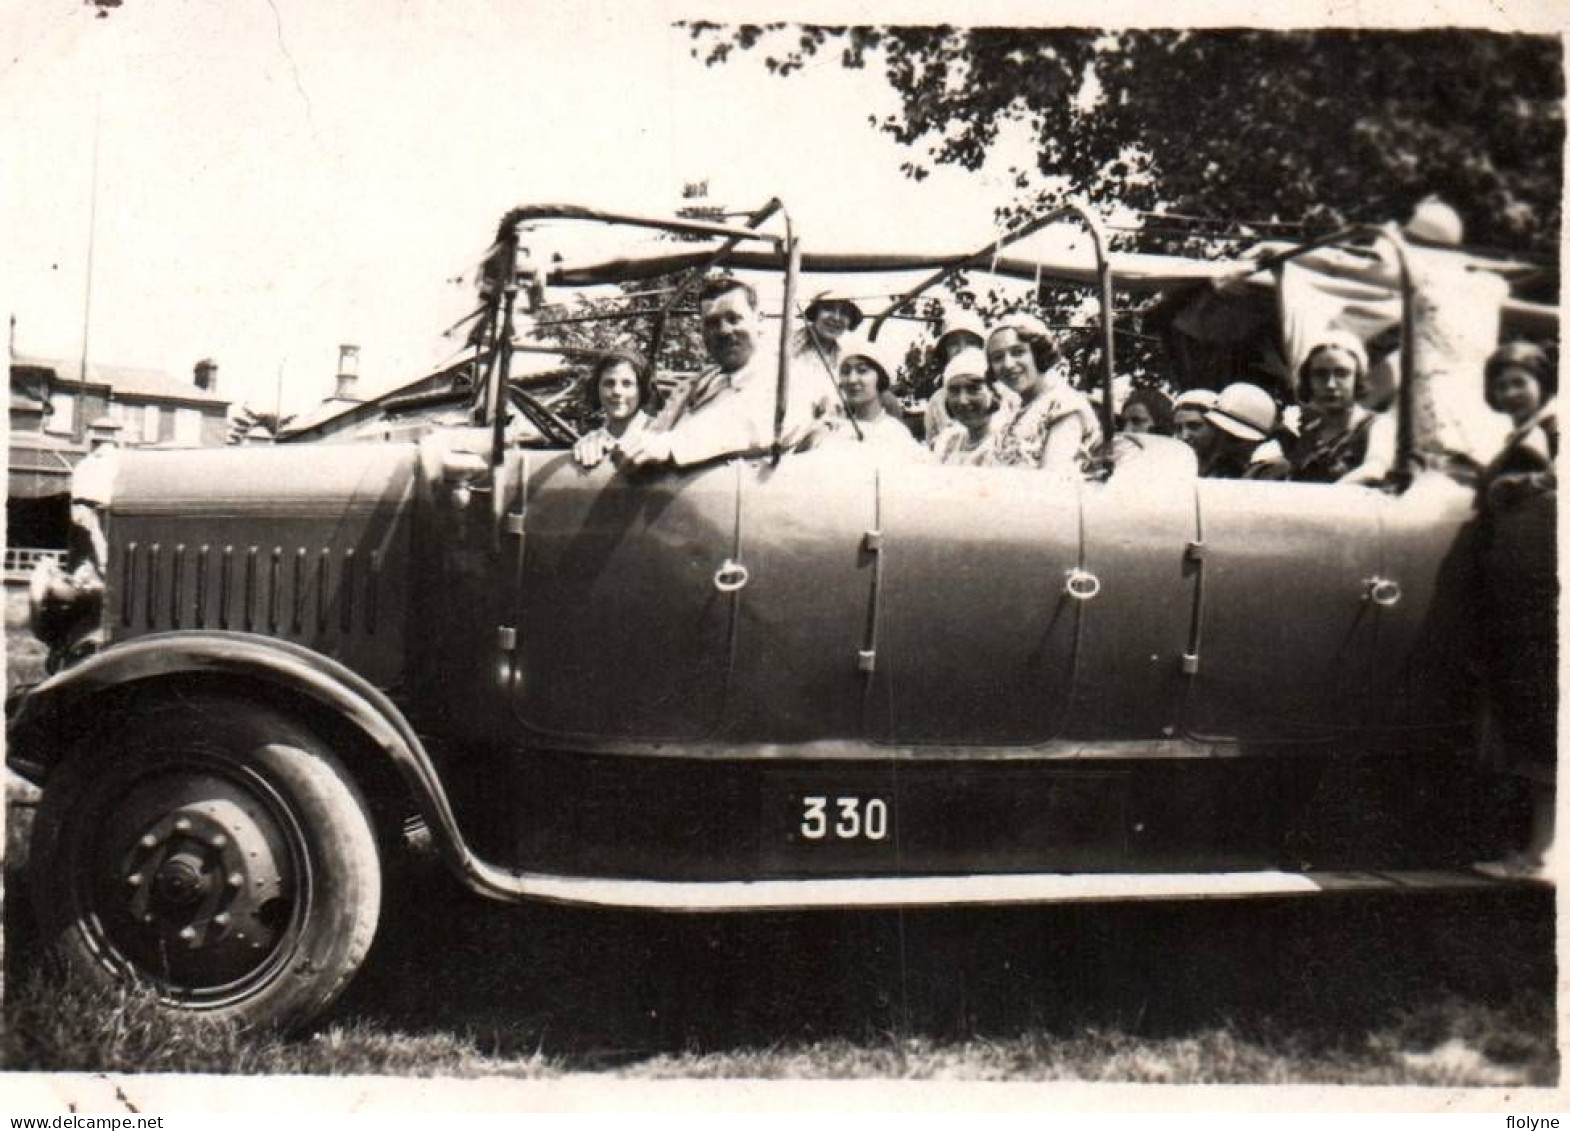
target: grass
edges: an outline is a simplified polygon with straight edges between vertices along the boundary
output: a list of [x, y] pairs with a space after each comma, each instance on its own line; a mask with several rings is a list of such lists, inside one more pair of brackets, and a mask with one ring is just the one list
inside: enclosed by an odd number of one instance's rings
[[[1557, 1079], [1554, 1058], [1502, 1065], [1477, 1052], [1475, 1044], [1454, 1036], [1431, 1048], [1425, 1040], [1413, 1041], [1408, 1025], [1399, 1020], [1344, 1048], [1318, 1047], [1289, 1032], [1251, 1033], [1222, 1024], [1177, 1037], [1150, 1038], [1119, 1028], [1092, 1028], [1080, 1033], [1060, 1035], [1041, 1029], [1000, 1039], [972, 1038], [946, 1041], [893, 1035], [867, 1042], [837, 1041], [736, 1053], [683, 1054], [653, 1058], [637, 1066], [632, 1075], [657, 1078], [883, 1078], [933, 1080], [1100, 1082], [1163, 1084], [1324, 1084], [1381, 1086], [1551, 1085]], [[1433, 1004], [1429, 1021], [1475, 1012], [1466, 1003], [1452, 1000]]]
[[[1454, 1086], [1552, 1085], [1558, 1064], [1538, 1038], [1551, 1019], [1529, 1005], [1515, 1013], [1447, 997], [1393, 1019], [1371, 1032], [1325, 1045], [1296, 1032], [1214, 1024], [1180, 1036], [1150, 1037], [1114, 1025], [1061, 1034], [1044, 1027], [1004, 1037], [952, 1037], [883, 1033], [857, 1040], [781, 1041], [750, 1048], [660, 1054], [621, 1063], [611, 1070], [618, 1076], [653, 1079], [864, 1079], [1127, 1082], [1161, 1084], [1304, 1084]], [[365, 1019], [335, 1022], [308, 1036], [290, 1040], [194, 1017], [172, 1017], [138, 990], [88, 991], [36, 973], [14, 988], [9, 998], [4, 1052], [7, 1068], [129, 1073], [309, 1074], [540, 1078], [596, 1066], [577, 1057], [497, 1051], [477, 1033], [399, 1031]]]
[[363, 972], [318, 1030], [290, 1039], [168, 1014], [134, 990], [92, 991], [66, 982], [37, 958], [24, 924], [8, 921], [5, 1063], [8, 1068], [88, 1071], [331, 1074], [538, 1078], [585, 1070], [632, 1078], [774, 1078], [1549, 1087], [1558, 1079], [1553, 992], [1552, 899], [1342, 904], [905, 914], [670, 918], [503, 906], [472, 900], [423, 860], [395, 901]]
[[[473, 1040], [457, 1034], [404, 1035], [354, 1020], [335, 1024], [299, 1040], [248, 1031], [234, 1024], [193, 1016], [170, 1015], [150, 992], [134, 988], [92, 989], [69, 983], [57, 973], [32, 972], [8, 993], [3, 1057], [9, 1069], [83, 1072], [294, 1075], [307, 1074], [380, 1074], [420, 1077], [465, 1077], [496, 1072]], [[543, 1058], [509, 1064], [506, 1075], [529, 1077], [555, 1074], [558, 1070]]]

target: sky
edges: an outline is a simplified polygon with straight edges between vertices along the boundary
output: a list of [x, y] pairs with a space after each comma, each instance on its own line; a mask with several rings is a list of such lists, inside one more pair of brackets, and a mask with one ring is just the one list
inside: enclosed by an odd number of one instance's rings
[[[305, 411], [331, 392], [340, 342], [360, 346], [361, 395], [370, 396], [413, 380], [451, 356], [458, 343], [440, 334], [473, 306], [472, 269], [507, 207], [526, 202], [570, 202], [656, 214], [676, 208], [683, 183], [707, 179], [712, 203], [747, 209], [779, 195], [809, 245], [979, 247], [993, 237], [992, 210], [1010, 197], [1006, 165], [1031, 160], [1023, 134], [1008, 134], [994, 164], [976, 175], [945, 168], [918, 184], [898, 172], [908, 152], [867, 122], [896, 108], [882, 75], [823, 65], [783, 81], [767, 74], [754, 54], [711, 69], [690, 56], [691, 39], [671, 21], [689, 13], [674, 3], [505, 3], [495, 0], [128, 0], [104, 20], [79, 0], [0, 0], [0, 293], [14, 316], [18, 353], [77, 359], [86, 347], [92, 362], [153, 367], [187, 379], [199, 357], [218, 360], [220, 391], [259, 410]], [[953, 17], [950, 6], [910, 3], [881, 16], [922, 21]], [[1218, 11], [1222, 21], [1255, 22], [1282, 7], [1240, 3]], [[845, 18], [843, 8], [802, 3], [764, 17]], [[1549, 6], [1522, 0], [1492, 8], [1531, 26]], [[1465, 3], [1430, 0], [1417, 17], [1473, 12]], [[1140, 8], [1110, 0], [1089, 10], [1111, 23]], [[1309, 5], [1355, 18], [1364, 4]], [[1019, 8], [981, 9], [1006, 23]]]
[[[306, 4], [293, 0], [225, 0], [224, 5], [133, 0], [101, 21], [75, 0], [28, 0], [1, 90], [8, 153], [5, 176], [6, 271], [20, 354], [79, 358], [83, 344], [89, 231], [94, 232], [88, 356], [95, 362], [157, 367], [185, 378], [201, 356], [219, 360], [221, 390], [266, 411], [281, 394], [285, 412], [305, 410], [331, 391], [340, 342], [361, 346], [361, 392], [368, 396], [420, 376], [457, 347], [439, 333], [473, 306], [471, 271], [509, 205], [548, 200], [663, 214], [678, 206], [683, 183], [707, 179], [711, 202], [746, 209], [780, 195], [808, 241], [897, 246], [909, 229], [866, 230], [867, 201], [882, 215], [947, 216], [944, 235], [966, 246], [991, 238], [991, 210], [1008, 196], [1003, 178], [952, 174], [917, 185], [898, 174], [902, 151], [865, 121], [894, 107], [882, 78], [826, 67], [785, 82], [749, 59], [710, 69], [691, 57], [689, 37], [663, 19], [627, 18], [606, 8], [463, 2]], [[93, 205], [95, 120], [98, 147], [96, 225]]]

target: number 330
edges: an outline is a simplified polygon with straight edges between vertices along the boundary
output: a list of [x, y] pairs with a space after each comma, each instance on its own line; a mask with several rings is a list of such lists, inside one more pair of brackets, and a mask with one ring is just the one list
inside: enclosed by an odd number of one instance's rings
[[[874, 798], [865, 800], [855, 797], [806, 796], [802, 798], [803, 809], [800, 830], [803, 837], [810, 840], [822, 840], [832, 832], [834, 839], [845, 840], [865, 839], [878, 842], [887, 836], [887, 805], [882, 799]], [[834, 812], [832, 826], [830, 820], [830, 806], [832, 802]]]

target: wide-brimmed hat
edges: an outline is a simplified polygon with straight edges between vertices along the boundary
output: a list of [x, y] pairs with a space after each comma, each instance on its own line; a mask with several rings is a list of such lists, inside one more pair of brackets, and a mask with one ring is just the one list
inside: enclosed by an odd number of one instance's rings
[[1194, 388], [1185, 391], [1177, 396], [1173, 403], [1174, 414], [1179, 411], [1189, 410], [1203, 413], [1208, 411], [1215, 406], [1219, 394], [1214, 390], [1206, 388]]
[[1205, 419], [1219, 429], [1236, 438], [1256, 442], [1264, 441], [1276, 425], [1277, 411], [1275, 402], [1265, 390], [1255, 385], [1240, 382], [1229, 385], [1220, 392], [1213, 407], [1205, 413]]
[[824, 307], [835, 305], [845, 308], [847, 313], [848, 330], [855, 331], [863, 320], [864, 314], [855, 301], [847, 295], [830, 290], [826, 290], [816, 293], [809, 302], [804, 312], [805, 320], [810, 323], [815, 320]]

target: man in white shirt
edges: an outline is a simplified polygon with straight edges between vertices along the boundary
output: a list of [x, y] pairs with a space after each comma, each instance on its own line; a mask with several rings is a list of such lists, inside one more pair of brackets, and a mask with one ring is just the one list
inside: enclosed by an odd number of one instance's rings
[[[687, 466], [730, 455], [759, 455], [769, 451], [773, 443], [779, 360], [774, 338], [766, 332], [755, 288], [738, 278], [719, 278], [705, 284], [699, 296], [702, 340], [714, 364], [676, 388], [654, 424], [622, 447], [623, 460], [632, 467], [668, 464]], [[811, 409], [812, 396], [792, 382], [780, 442], [785, 450], [808, 446], [815, 440], [821, 423]]]

